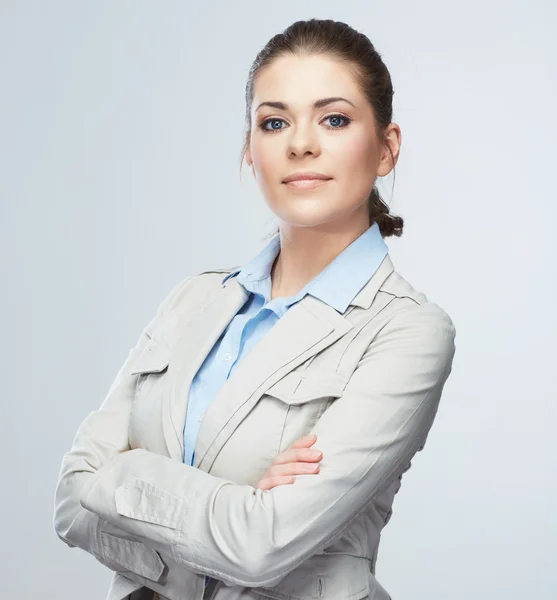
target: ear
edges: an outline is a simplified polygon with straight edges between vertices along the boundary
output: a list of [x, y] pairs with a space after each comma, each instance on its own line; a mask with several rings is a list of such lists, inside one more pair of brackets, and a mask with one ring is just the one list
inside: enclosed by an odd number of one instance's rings
[[396, 164], [399, 156], [401, 143], [401, 131], [399, 126], [395, 123], [390, 123], [385, 132], [385, 140], [382, 151], [380, 160], [377, 171], [378, 176], [383, 177], [389, 174]]
[[250, 167], [253, 177], [257, 180], [255, 169], [254, 170], [250, 145], [248, 139], [247, 147], [245, 155], [245, 160], [249, 167]]

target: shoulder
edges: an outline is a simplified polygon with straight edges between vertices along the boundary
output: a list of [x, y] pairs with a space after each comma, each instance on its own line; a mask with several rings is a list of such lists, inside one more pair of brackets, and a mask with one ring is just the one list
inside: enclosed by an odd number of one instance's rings
[[393, 270], [379, 288], [378, 294], [388, 301], [390, 317], [386, 330], [392, 333], [396, 331], [404, 331], [408, 334], [412, 333], [417, 343], [427, 345], [432, 344], [445, 346], [454, 349], [454, 341], [456, 334], [455, 324], [446, 310], [437, 303], [429, 299], [424, 292], [417, 289], [397, 271]]
[[158, 311], [160, 315], [164, 314], [170, 311], [177, 305], [182, 303], [186, 297], [197, 296], [201, 299], [221, 285], [221, 281], [226, 274], [238, 268], [238, 266], [225, 268], [218, 268], [202, 271], [194, 275], [187, 276], [176, 282], [159, 305]]

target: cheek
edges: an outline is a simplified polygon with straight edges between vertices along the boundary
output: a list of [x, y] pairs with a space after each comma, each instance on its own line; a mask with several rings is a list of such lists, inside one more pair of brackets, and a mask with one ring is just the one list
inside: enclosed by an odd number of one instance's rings
[[277, 170], [277, 157], [280, 151], [277, 147], [277, 144], [273, 144], [271, 140], [265, 139], [258, 135], [252, 138], [252, 155], [253, 165], [257, 178], [261, 185], [271, 182], [278, 177]]
[[353, 180], [359, 180], [359, 183], [370, 185], [375, 176], [374, 167], [374, 155], [375, 149], [368, 136], [359, 135], [346, 140], [334, 150], [335, 158], [335, 171], [339, 179], [352, 185], [357, 182]]

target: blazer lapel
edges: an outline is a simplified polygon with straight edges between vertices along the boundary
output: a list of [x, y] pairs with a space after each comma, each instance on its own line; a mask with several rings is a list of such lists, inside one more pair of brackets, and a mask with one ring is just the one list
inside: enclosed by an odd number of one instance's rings
[[[218, 453], [241, 421], [246, 416], [265, 390], [301, 363], [337, 340], [353, 327], [351, 322], [341, 315], [336, 310], [311, 296], [307, 295], [287, 311], [241, 361], [217, 393], [208, 406], [199, 430], [196, 444], [194, 466], [209, 471]], [[233, 278], [229, 285], [240, 286]]]
[[173, 326], [179, 333], [179, 339], [176, 343], [174, 355], [170, 366], [176, 370], [173, 379], [174, 383], [168, 396], [162, 399], [162, 417], [163, 431], [170, 457], [183, 461], [183, 430], [186, 416], [187, 402], [192, 380], [214, 345], [229, 323], [245, 302], [249, 294], [239, 283], [217, 291], [216, 296], [197, 311], [186, 313], [184, 322], [179, 318]]

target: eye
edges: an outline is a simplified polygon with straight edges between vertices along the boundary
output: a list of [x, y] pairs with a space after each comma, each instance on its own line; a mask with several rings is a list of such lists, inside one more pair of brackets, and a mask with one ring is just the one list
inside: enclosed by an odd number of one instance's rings
[[[323, 121], [331, 119], [338, 123], [338, 119], [345, 121], [345, 125], [333, 125], [325, 126], [329, 129], [341, 129], [348, 126], [352, 119], [340, 114], [333, 114], [324, 118]], [[285, 121], [279, 118], [269, 118], [262, 121], [258, 126], [262, 131], [273, 133], [279, 131], [284, 128], [278, 128], [273, 126], [271, 129], [267, 128], [267, 124], [273, 124], [281, 122], [284, 123]]]
[[346, 121], [345, 125], [328, 127], [331, 129], [341, 129], [348, 126], [348, 125], [351, 121], [351, 119], [343, 115], [337, 114], [326, 116], [324, 120], [332, 119], [338, 122], [338, 119]]
[[269, 129], [267, 129], [266, 126], [269, 123], [276, 123], [281, 122], [285, 123], [283, 119], [275, 118], [269, 118], [264, 120], [258, 125], [261, 130], [269, 132], [270, 131], [277, 131], [280, 130], [275, 128]]

